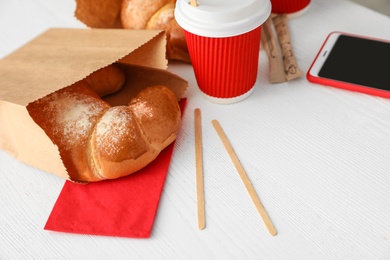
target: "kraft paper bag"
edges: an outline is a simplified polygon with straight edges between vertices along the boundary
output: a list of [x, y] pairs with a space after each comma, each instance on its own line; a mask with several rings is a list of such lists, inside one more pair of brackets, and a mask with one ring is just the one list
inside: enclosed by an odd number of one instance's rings
[[173, 87], [176, 95], [181, 99], [189, 83], [179, 77], [165, 70], [167, 66], [167, 60], [165, 56], [166, 37], [164, 31], [142, 30], [107, 29], [80, 29], [52, 28], [43, 33], [19, 49], [0, 60], [0, 148], [18, 160], [27, 164], [64, 178], [69, 178], [60, 158], [57, 147], [51, 142], [42, 129], [33, 122], [26, 109], [27, 104], [55, 91], [70, 85], [84, 78], [93, 72], [101, 68], [114, 63], [121, 64], [131, 79], [122, 91], [108, 98], [108, 102], [113, 105], [127, 103], [130, 97], [140, 88], [153, 84], [165, 84]]

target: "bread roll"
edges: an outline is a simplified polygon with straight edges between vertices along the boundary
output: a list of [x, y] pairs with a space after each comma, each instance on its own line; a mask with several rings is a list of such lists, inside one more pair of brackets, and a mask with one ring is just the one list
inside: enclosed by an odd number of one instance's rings
[[75, 17], [88, 26], [94, 28], [121, 28], [119, 16], [121, 5], [122, 0], [75, 0], [76, 4]]
[[190, 63], [190, 59], [183, 29], [179, 26], [174, 17], [174, 12], [176, 0], [123, 0], [121, 10], [121, 20], [123, 28], [128, 29], [142, 29], [165, 30], [167, 37], [167, 52], [166, 54], [168, 59], [185, 61]]
[[115, 64], [111, 64], [96, 71], [91, 74], [85, 78], [87, 82], [94, 90], [100, 97], [103, 97], [115, 93], [120, 90], [123, 86], [125, 82], [126, 77], [124, 71]]
[[68, 87], [57, 91], [29, 104], [27, 110], [35, 122], [39, 125], [58, 148], [62, 159], [69, 175], [69, 179], [76, 182], [94, 182], [109, 179], [113, 179], [128, 175], [137, 171], [144, 167], [156, 158], [160, 152], [175, 140], [181, 122], [181, 113], [176, 96], [170, 89], [164, 86], [152, 86], [141, 91], [135, 98], [131, 100], [128, 106], [118, 106], [112, 107], [102, 99], [86, 81], [82, 80]]
[[89, 158], [97, 179], [110, 179], [125, 176], [132, 172], [138, 171], [156, 158], [159, 153], [176, 139], [177, 132], [179, 128], [181, 119], [181, 112], [175, 95], [167, 87], [161, 86], [154, 86], [145, 89], [139, 93], [140, 94], [131, 100], [129, 106], [120, 106], [112, 107], [105, 112], [95, 125], [89, 140], [88, 153]]

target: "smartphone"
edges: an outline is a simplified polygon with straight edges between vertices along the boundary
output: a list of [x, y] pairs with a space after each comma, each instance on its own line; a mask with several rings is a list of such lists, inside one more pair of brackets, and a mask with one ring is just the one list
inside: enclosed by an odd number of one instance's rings
[[374, 38], [340, 32], [331, 32], [328, 36], [309, 69], [306, 76], [309, 82], [325, 85], [382, 97], [390, 98], [390, 41], [388, 40]]

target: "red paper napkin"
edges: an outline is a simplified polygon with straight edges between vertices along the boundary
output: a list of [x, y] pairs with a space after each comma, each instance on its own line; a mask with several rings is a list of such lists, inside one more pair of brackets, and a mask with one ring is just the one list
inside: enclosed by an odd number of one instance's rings
[[[162, 151], [158, 157], [150, 164], [138, 172], [118, 179], [86, 184], [87, 185], [77, 184], [67, 180], [55, 204], [44, 228], [46, 230], [72, 233], [98, 235], [138, 238], [148, 238], [150, 235], [168, 170], [174, 145], [173, 143]], [[185, 100], [181, 102], [182, 111], [184, 112]]]

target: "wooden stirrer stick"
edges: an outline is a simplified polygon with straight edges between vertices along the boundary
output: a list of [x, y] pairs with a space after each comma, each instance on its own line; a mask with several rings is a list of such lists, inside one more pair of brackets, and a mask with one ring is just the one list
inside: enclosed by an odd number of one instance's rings
[[203, 170], [203, 166], [202, 143], [202, 133], [201, 116], [201, 112], [199, 108], [194, 109], [195, 141], [195, 147], [196, 169], [196, 179], [197, 201], [198, 223], [198, 229], [203, 230], [205, 227], [205, 210], [204, 193]]
[[212, 123], [216, 131], [224, 145], [226, 150], [231, 158], [237, 170], [239, 175], [247, 190], [254, 204], [264, 223], [269, 232], [273, 237], [277, 234], [276, 230], [261, 202], [257, 195], [255, 190], [249, 179], [234, 150], [229, 141], [222, 128], [217, 120], [212, 120]]

